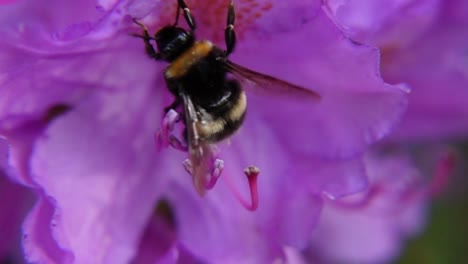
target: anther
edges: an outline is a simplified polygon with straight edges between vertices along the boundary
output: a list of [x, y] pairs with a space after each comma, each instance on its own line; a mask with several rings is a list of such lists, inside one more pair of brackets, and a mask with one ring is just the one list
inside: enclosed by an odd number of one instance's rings
[[260, 172], [257, 166], [248, 166], [244, 171], [244, 172], [248, 179], [250, 192], [251, 199], [251, 203], [250, 206], [246, 206], [247, 209], [251, 211], [255, 211], [258, 207], [259, 202], [258, 193], [258, 187], [257, 182], [258, 176]]
[[222, 172], [224, 167], [224, 161], [220, 159], [216, 159], [213, 164], [213, 169], [210, 176], [210, 179], [205, 186], [206, 189], [208, 190], [212, 189], [215, 185], [217, 181], [221, 175]]

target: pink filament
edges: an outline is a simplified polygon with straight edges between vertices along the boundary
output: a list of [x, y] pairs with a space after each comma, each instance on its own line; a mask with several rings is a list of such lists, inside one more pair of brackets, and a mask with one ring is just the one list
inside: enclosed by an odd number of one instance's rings
[[224, 161], [219, 159], [216, 159], [213, 166], [214, 166], [213, 170], [210, 176], [210, 180], [206, 183], [205, 188], [208, 190], [212, 189], [215, 185], [221, 174], [224, 167]]
[[249, 186], [250, 194], [250, 203], [245, 200], [233, 184], [230, 179], [227, 175], [224, 177], [231, 191], [236, 198], [241, 204], [245, 208], [250, 211], [255, 211], [258, 207], [259, 203], [258, 190], [258, 186], [257, 181], [259, 173], [259, 169], [254, 166], [249, 166], [243, 171], [247, 177]]
[[156, 146], [158, 153], [162, 148], [166, 148], [170, 145], [177, 149], [184, 151], [186, 147], [184, 147], [178, 139], [170, 133], [173, 131], [175, 123], [180, 122], [180, 114], [171, 108], [166, 114], [161, 123], [161, 127], [154, 136], [156, 142]]

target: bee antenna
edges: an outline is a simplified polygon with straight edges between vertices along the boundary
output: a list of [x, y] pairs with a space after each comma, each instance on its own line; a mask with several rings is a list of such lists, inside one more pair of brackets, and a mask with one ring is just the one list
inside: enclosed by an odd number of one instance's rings
[[154, 37], [146, 36], [135, 33], [130, 33], [127, 35], [134, 37], [143, 39], [147, 39], [156, 40]]

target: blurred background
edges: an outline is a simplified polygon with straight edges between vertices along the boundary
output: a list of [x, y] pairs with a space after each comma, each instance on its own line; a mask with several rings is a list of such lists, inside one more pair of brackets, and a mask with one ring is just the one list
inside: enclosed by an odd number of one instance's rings
[[437, 264], [468, 263], [468, 245], [467, 241], [468, 235], [468, 142], [462, 142], [455, 144], [457, 148], [456, 168], [447, 185], [434, 199], [430, 207], [430, 212], [427, 225], [423, 233], [419, 236], [410, 240], [398, 263], [403, 264], [412, 264], [416, 263], [431, 264]]

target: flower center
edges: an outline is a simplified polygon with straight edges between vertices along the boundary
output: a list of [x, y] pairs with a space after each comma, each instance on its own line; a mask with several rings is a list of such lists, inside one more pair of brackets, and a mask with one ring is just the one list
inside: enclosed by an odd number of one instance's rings
[[[222, 30], [226, 26], [227, 13], [229, 1], [209, 0], [186, 0], [185, 2], [190, 8], [198, 24], [197, 31], [201, 31], [203, 38], [205, 38], [215, 42], [224, 42], [224, 35]], [[239, 38], [242, 38], [243, 34], [255, 21], [261, 17], [273, 7], [273, 3], [270, 1], [263, 1], [259, 2], [254, 0], [235, 0], [236, 14], [236, 32]], [[173, 23], [177, 9], [177, 2], [175, 1], [165, 1], [158, 17], [158, 26], [162, 26]]]
[[[172, 133], [176, 124], [182, 120], [181, 114], [171, 108], [162, 120], [161, 127], [155, 134], [156, 147], [159, 152], [163, 148], [170, 147], [189, 153], [189, 158], [184, 161], [183, 165], [186, 171], [192, 176], [195, 188], [202, 197], [206, 191], [212, 189], [221, 175], [224, 165], [224, 161], [218, 158], [219, 152], [217, 146], [211, 142], [207, 142], [202, 139], [197, 138], [196, 142], [189, 142], [189, 146]], [[229, 187], [241, 204], [248, 210], [253, 211], [257, 209], [259, 204], [258, 193], [257, 180], [259, 173], [259, 169], [254, 166], [250, 166], [243, 170], [248, 179], [251, 200], [250, 204], [244, 200], [238, 191], [230, 181], [228, 177], [226, 177]]]

